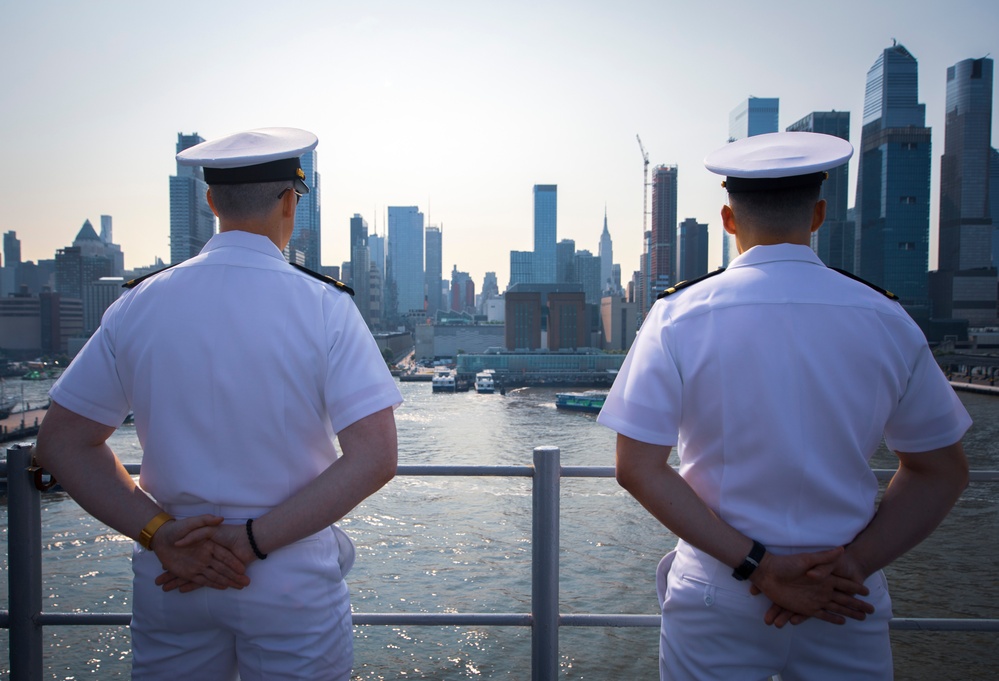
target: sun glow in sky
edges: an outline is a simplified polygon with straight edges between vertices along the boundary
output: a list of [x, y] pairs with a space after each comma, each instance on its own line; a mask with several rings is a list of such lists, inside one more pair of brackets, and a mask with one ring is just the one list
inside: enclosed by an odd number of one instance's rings
[[[652, 164], [679, 165], [679, 221], [691, 216], [710, 224], [711, 267], [721, 261], [720, 180], [702, 167], [703, 156], [726, 141], [729, 112], [749, 96], [780, 97], [780, 130], [814, 110], [850, 110], [852, 143], [859, 145], [866, 72], [894, 38], [919, 59], [920, 93], [933, 134], [931, 267], [935, 266], [939, 160], [943, 143], [946, 68], [960, 60], [999, 52], [999, 3], [994, 0], [841, 0], [829, 3], [731, 1], [504, 2], [234, 2], [42, 2], [6, 2], [0, 29], [2, 140], [0, 232], [17, 231], [24, 260], [48, 259], [71, 242], [86, 218], [99, 229], [100, 214], [110, 214], [129, 269], [169, 259], [169, 176], [175, 173], [174, 151], [178, 131], [211, 138], [248, 128], [287, 125], [317, 133], [322, 190], [322, 264], [339, 265], [348, 258], [349, 217], [358, 212], [384, 235], [389, 205], [416, 205], [443, 233], [443, 271], [468, 270], [479, 288], [486, 271], [496, 271], [502, 291], [509, 278], [509, 250], [532, 250], [532, 185], [558, 184], [558, 235], [596, 254], [605, 211], [624, 281], [638, 268], [642, 245], [642, 157], [635, 134], [640, 135]], [[856, 179], [856, 160], [851, 163], [851, 196]], [[993, 147], [999, 143], [994, 116]]]

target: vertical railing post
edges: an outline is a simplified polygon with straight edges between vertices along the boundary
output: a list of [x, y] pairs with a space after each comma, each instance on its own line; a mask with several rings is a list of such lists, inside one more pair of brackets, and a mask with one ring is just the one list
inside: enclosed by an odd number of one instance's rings
[[27, 445], [16, 445], [7, 450], [8, 504], [8, 582], [10, 619], [9, 648], [11, 681], [40, 681], [42, 677], [42, 628], [36, 621], [42, 609], [41, 566], [41, 532], [40, 493], [35, 487], [32, 473], [28, 469], [31, 464], [31, 447]]
[[554, 681], [557, 677], [558, 667], [559, 585], [559, 542], [560, 476], [561, 476], [560, 451], [558, 447], [544, 446], [533, 449], [534, 472], [533, 485], [532, 557], [532, 681]]

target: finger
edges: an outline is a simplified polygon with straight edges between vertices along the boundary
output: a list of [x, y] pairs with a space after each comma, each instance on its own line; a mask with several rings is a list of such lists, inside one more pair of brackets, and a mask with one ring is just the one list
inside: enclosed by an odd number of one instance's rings
[[180, 587], [180, 593], [189, 593], [200, 588], [202, 586], [191, 582], [187, 582]]
[[836, 591], [847, 594], [854, 595], [860, 594], [864, 596], [869, 595], [869, 589], [862, 583], [845, 577], [835, 576], [833, 583]]
[[192, 530], [173, 543], [175, 547], [182, 548], [186, 548], [211, 539], [216, 532], [216, 528], [213, 524], [208, 526], [201, 526]]
[[779, 629], [784, 627], [792, 618], [795, 614], [790, 611], [786, 610], [782, 610], [780, 614], [777, 617], [774, 623], [774, 626]]
[[165, 592], [169, 592], [180, 588], [183, 593], [183, 585], [190, 583], [186, 580], [171, 576], [172, 578], [162, 584], [162, 590]]
[[827, 606], [828, 610], [859, 621], [863, 621], [867, 615], [873, 613], [873, 608], [866, 604], [860, 601], [853, 601], [843, 604], [834, 602]]
[[796, 614], [792, 616], [790, 621], [792, 625], [796, 626], [802, 623], [808, 619], [808, 617], [800, 614]]
[[229, 550], [220, 546], [216, 546], [213, 550], [213, 557], [228, 568], [235, 576], [245, 575], [245, 564]]

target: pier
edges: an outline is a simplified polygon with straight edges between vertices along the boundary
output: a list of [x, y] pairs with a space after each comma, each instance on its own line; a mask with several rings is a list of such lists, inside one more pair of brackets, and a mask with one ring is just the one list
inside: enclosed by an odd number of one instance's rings
[[37, 435], [39, 426], [47, 410], [39, 408], [13, 413], [4, 419], [0, 419], [0, 443], [14, 441], [26, 438], [31, 438]]

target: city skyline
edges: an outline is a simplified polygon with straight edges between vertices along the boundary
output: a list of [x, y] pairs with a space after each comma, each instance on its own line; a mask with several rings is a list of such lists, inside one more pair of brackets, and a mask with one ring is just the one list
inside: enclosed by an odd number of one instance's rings
[[[640, 134], [653, 165], [679, 166], [678, 222], [690, 217], [710, 226], [709, 267], [721, 264], [720, 208], [725, 195], [700, 160], [726, 140], [730, 110], [753, 95], [780, 98], [779, 130], [815, 111], [849, 111], [858, 124], [863, 117], [864, 77], [874, 59], [897, 38], [919, 62], [919, 96], [932, 132], [930, 269], [936, 266], [940, 155], [943, 151], [947, 67], [997, 51], [999, 7], [984, 1], [879, 3], [845, 0], [836, 16], [781, 1], [774, 13], [726, 2], [701, 8], [637, 2], [612, 7], [593, 2], [469, 7], [433, 2], [414, 7], [391, 1], [348, 9], [310, 2], [287, 18], [255, 4], [173, 5], [167, 10], [112, 2], [96, 10], [58, 2], [59, 10], [28, 4], [12, 7], [0, 33], [2, 55], [12, 68], [1, 95], [6, 117], [0, 231], [17, 231], [24, 260], [48, 259], [70, 243], [84, 220], [112, 215], [128, 269], [170, 260], [168, 178], [174, 171], [173, 146], [180, 131], [212, 138], [243, 128], [291, 124], [317, 132], [322, 183], [322, 265], [337, 266], [351, 258], [347, 250], [350, 216], [360, 213], [384, 237], [388, 206], [418, 205], [428, 223], [449, 227], [442, 262], [468, 272], [476, 283], [495, 270], [502, 289], [509, 280], [509, 252], [532, 248], [532, 186], [543, 182], [559, 185], [558, 238], [573, 239], [580, 250], [598, 251], [605, 206], [623, 281], [639, 268], [642, 245], [642, 162], [634, 134]], [[860, 124], [853, 125], [849, 137], [859, 150]]]

